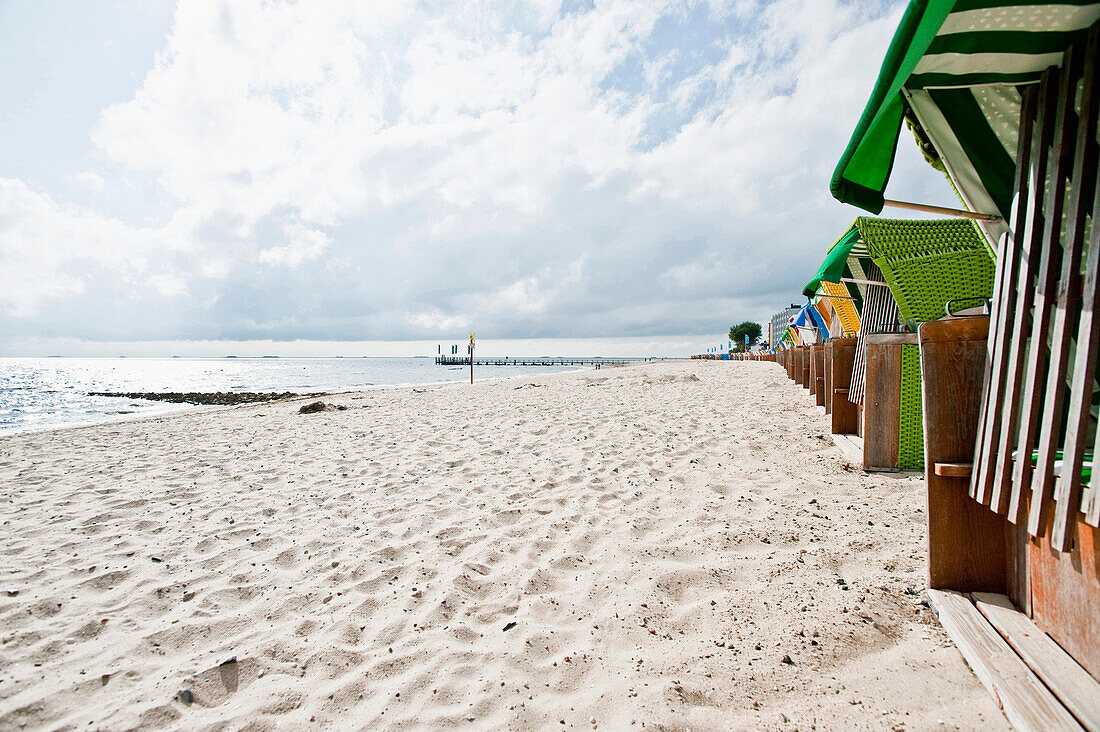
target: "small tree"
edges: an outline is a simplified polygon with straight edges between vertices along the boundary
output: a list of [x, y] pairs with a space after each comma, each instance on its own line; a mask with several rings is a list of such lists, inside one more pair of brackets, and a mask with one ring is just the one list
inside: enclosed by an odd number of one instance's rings
[[[731, 327], [729, 331], [729, 338], [734, 344], [735, 351], [740, 352], [748, 350], [748, 347], [757, 342], [762, 334], [762, 329], [759, 323], [751, 321], [745, 321], [737, 325]], [[746, 344], [746, 335], [749, 341]]]

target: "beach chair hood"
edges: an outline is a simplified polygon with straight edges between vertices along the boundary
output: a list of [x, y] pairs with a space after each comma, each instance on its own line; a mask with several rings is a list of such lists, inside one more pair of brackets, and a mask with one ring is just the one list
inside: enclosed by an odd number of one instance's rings
[[926, 138], [932, 145], [921, 145], [929, 160], [946, 172], [969, 209], [1002, 217], [982, 226], [993, 241], [1005, 231], [1012, 197], [1020, 103], [1019, 85], [1036, 83], [1046, 67], [1061, 64], [1064, 49], [1083, 38], [1089, 27], [1100, 18], [1100, 3], [1034, 1], [1024, 5], [1007, 0], [912, 0], [903, 16], [882, 65], [876, 85], [830, 182], [831, 193], [839, 200], [878, 214], [882, 209], [903, 119], [908, 121], [919, 139]]

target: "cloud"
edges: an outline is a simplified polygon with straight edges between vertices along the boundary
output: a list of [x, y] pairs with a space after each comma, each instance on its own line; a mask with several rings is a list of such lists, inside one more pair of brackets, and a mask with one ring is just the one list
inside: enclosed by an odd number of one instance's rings
[[[55, 196], [9, 179], [0, 191], [0, 233], [15, 237], [3, 253], [8, 289], [0, 298], [7, 315], [32, 322], [45, 303], [65, 331], [64, 302], [113, 314], [141, 337], [362, 339], [429, 336], [469, 328], [509, 337], [716, 332], [729, 321], [763, 317], [795, 297], [827, 246], [855, 213], [828, 198], [828, 178], [862, 109], [902, 5], [825, 0], [651, 1], [606, 0], [573, 10], [552, 2], [470, 2], [418, 6], [401, 2], [278, 3], [181, 0], [168, 37], [133, 97], [103, 109], [90, 135], [104, 166], [72, 177], [72, 184], [106, 180], [103, 195], [118, 190], [118, 180], [149, 180], [162, 215], [134, 222], [67, 205]], [[97, 294], [116, 288], [133, 300], [173, 298], [173, 319]], [[919, 170], [902, 158], [896, 176]]]
[[65, 180], [72, 185], [77, 187], [95, 191], [102, 191], [106, 184], [102, 176], [94, 172], [88, 171], [82, 171], [82, 172], [66, 175]]
[[283, 228], [287, 236], [287, 243], [259, 251], [258, 260], [262, 263], [295, 268], [306, 262], [315, 260], [322, 256], [332, 243], [332, 238], [323, 232], [297, 222], [290, 222]]
[[85, 292], [91, 283], [107, 284], [116, 292], [140, 296], [163, 291], [154, 279], [155, 274], [169, 266], [163, 257], [181, 245], [169, 230], [150, 230], [133, 227], [114, 219], [63, 205], [17, 180], [0, 178], [0, 309], [16, 318], [32, 317], [46, 301], [71, 298]]

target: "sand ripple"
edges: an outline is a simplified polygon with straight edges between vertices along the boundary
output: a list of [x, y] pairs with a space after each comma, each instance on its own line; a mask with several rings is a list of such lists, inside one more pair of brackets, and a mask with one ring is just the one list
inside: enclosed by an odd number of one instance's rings
[[905, 476], [869, 476], [847, 469], [805, 396], [771, 363], [657, 363], [574, 375], [337, 396], [349, 410], [299, 416], [297, 403], [280, 403], [0, 439], [0, 728], [298, 728], [313, 722], [334, 728], [602, 728], [606, 729], [853, 728], [1002, 727], [1005, 722], [923, 607], [922, 482]]

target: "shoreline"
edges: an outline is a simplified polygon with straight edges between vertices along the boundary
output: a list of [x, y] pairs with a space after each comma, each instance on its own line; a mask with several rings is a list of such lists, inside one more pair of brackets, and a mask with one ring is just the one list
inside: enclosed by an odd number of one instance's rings
[[489, 380], [333, 395], [347, 410], [299, 416], [295, 400], [197, 412], [160, 419], [1, 437], [0, 555], [9, 569], [0, 599], [0, 725], [189, 728], [214, 725], [406, 727], [788, 729], [795, 728], [1006, 729], [1008, 724], [925, 606], [923, 480], [853, 471], [825, 437], [825, 424], [778, 367], [768, 363], [683, 361]]
[[[105, 425], [179, 416], [199, 411], [209, 411], [259, 405], [273, 400], [229, 404], [199, 404], [164, 402], [156, 407], [147, 408], [141, 412], [123, 413], [101, 413], [112, 418], [86, 422], [65, 422], [47, 426], [23, 428], [10, 428], [0, 425], [0, 440], [7, 436], [80, 429]], [[431, 382], [406, 382], [395, 384], [381, 384], [344, 391], [326, 391], [287, 397], [288, 400], [315, 398], [344, 394], [367, 393], [375, 391], [459, 384], [469, 385], [468, 381], [452, 380]], [[580, 373], [597, 370], [591, 367], [583, 367], [574, 369], [536, 374], [523, 374], [477, 378], [475, 372], [475, 383], [523, 378]], [[129, 397], [120, 394], [120, 399]]]

